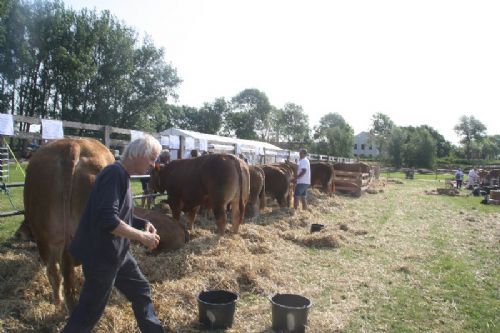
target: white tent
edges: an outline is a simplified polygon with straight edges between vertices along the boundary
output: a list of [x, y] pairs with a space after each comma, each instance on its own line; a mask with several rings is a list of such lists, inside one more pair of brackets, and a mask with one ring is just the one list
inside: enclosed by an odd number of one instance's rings
[[252, 164], [260, 161], [259, 160], [260, 156], [273, 156], [277, 159], [284, 159], [290, 156], [298, 156], [298, 153], [284, 150], [274, 145], [265, 142], [227, 137], [203, 133], [175, 128], [170, 128], [159, 133], [162, 136], [181, 136], [185, 138], [189, 138], [189, 141], [194, 138], [194, 147], [190, 147], [189, 149], [194, 149], [221, 152], [225, 152], [243, 154]]

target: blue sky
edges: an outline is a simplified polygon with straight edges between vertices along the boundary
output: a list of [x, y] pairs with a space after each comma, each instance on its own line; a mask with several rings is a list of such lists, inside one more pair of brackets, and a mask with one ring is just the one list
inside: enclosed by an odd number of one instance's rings
[[384, 112], [399, 126], [429, 124], [455, 144], [458, 140], [453, 130], [461, 115], [473, 115], [487, 126], [489, 134], [500, 134], [500, 1], [426, 1], [377, 1], [353, 0], [349, 1], [237, 0], [63, 0], [67, 5], [77, 9], [84, 8], [109, 9], [114, 15], [142, 34], [148, 34], [157, 46], [165, 48], [166, 60], [176, 67], [183, 82], [179, 90], [179, 103], [198, 107], [219, 97], [231, 98], [245, 88], [256, 88], [266, 93], [273, 105], [280, 107], [289, 102], [302, 105], [313, 127], [328, 112], [340, 113], [357, 133], [369, 129], [371, 116], [377, 112]]

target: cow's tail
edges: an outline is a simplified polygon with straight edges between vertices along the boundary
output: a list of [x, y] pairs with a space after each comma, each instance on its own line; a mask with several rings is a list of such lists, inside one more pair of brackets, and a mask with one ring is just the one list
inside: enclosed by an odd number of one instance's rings
[[64, 244], [65, 250], [69, 246], [71, 235], [70, 237], [71, 223], [71, 208], [73, 184], [75, 170], [80, 158], [81, 147], [78, 143], [72, 142], [68, 145], [66, 155], [62, 160], [62, 181], [63, 189], [62, 193], [63, 221]]
[[240, 163], [239, 159], [235, 157], [234, 160], [235, 166], [238, 174], [239, 182], [239, 204], [240, 216], [240, 220], [242, 223], [245, 210], [245, 205], [243, 201], [243, 177]]
[[265, 174], [263, 170], [259, 168], [259, 174], [262, 176], [263, 182], [262, 188], [260, 193], [259, 194], [259, 210], [262, 211], [265, 209], [266, 205], [266, 201], [265, 190], [266, 190], [265, 183]]

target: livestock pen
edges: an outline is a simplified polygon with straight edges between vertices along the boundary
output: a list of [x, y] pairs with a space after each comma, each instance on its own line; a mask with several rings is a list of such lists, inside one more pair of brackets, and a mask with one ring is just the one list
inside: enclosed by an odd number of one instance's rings
[[[195, 223], [194, 239], [178, 251], [151, 256], [140, 246], [134, 245], [133, 250], [143, 271], [151, 282], [155, 307], [168, 332], [198, 332], [203, 330], [197, 322], [196, 296], [201, 290], [219, 288], [232, 290], [240, 294], [233, 327], [226, 332], [272, 332], [269, 296], [276, 292], [290, 292], [304, 295], [312, 300], [307, 332], [332, 332], [336, 331], [369, 332], [403, 331], [466, 332], [474, 331], [495, 332], [500, 325], [497, 311], [499, 304], [498, 292], [500, 259], [498, 246], [500, 213], [497, 206], [478, 205], [479, 199], [462, 194], [458, 197], [429, 195], [424, 192], [436, 188], [436, 181], [418, 179], [389, 184], [383, 178], [373, 183], [374, 192], [356, 199], [339, 196], [330, 197], [316, 190], [310, 192], [311, 211], [294, 212], [287, 208], [270, 207], [259, 217], [244, 224], [237, 235], [216, 236], [214, 223], [201, 218]], [[7, 332], [57, 332], [64, 324], [67, 314], [65, 310], [52, 305], [49, 285], [33, 244], [6, 240], [12, 232], [0, 244], [0, 327]], [[137, 330], [128, 302], [117, 293], [113, 293], [109, 306], [95, 332], [133, 332]], [[310, 223], [325, 224], [325, 229], [319, 233], [309, 234]]]

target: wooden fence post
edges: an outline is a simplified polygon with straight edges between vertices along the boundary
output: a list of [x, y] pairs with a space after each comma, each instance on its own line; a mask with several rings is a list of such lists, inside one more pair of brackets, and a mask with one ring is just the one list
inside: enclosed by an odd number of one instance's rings
[[103, 137], [104, 144], [108, 149], [110, 146], [110, 138], [111, 130], [110, 126], [106, 126], [108, 125], [104, 126], [104, 130]]

